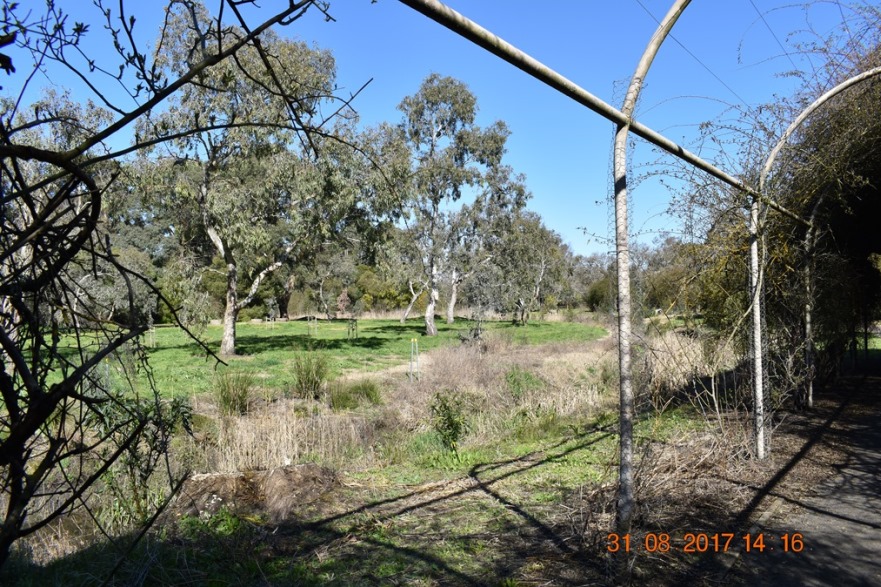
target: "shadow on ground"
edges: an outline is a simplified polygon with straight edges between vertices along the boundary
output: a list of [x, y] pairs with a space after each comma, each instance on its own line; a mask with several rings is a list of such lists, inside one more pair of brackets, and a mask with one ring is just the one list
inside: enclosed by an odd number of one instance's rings
[[[865, 586], [881, 584], [881, 428], [878, 423], [881, 401], [881, 378], [872, 375], [843, 380], [836, 390], [844, 399], [818, 441], [834, 446], [840, 455], [833, 467], [836, 472], [802, 499], [784, 499], [781, 514], [762, 524], [761, 530], [776, 548], [765, 553], [742, 556], [729, 576], [729, 584], [781, 586]], [[781, 536], [797, 533], [803, 535], [804, 549], [800, 552], [783, 552]]]
[[[465, 477], [425, 485], [390, 497], [364, 502], [365, 488], [340, 487], [332, 495], [333, 503], [316, 504], [316, 510], [337, 510], [329, 515], [300, 515], [274, 524], [238, 516], [215, 515], [209, 519], [192, 518], [176, 525], [178, 529], [151, 535], [107, 578], [132, 537], [101, 543], [43, 568], [14, 564], [0, 578], [3, 585], [191, 585], [195, 584], [238, 585], [497, 585], [505, 579], [548, 577], [554, 585], [575, 585], [603, 580], [603, 553], [584, 551], [578, 527], [560, 521], [560, 517], [532, 504], [522, 503], [511, 484], [520, 476], [574, 456], [614, 436], [608, 428], [596, 428], [568, 438], [542, 451], [515, 459], [475, 464]], [[348, 508], [339, 507], [346, 503], [361, 504]]]
[[[356, 484], [338, 484], [332, 492], [279, 522], [246, 516], [192, 518], [146, 539], [107, 581], [128, 540], [105, 542], [41, 569], [20, 563], [4, 570], [2, 585], [459, 585], [540, 584], [561, 586], [612, 583], [603, 537], [591, 543], [584, 538], [587, 525], [610, 527], [586, 517], [599, 510], [587, 500], [609, 500], [613, 487], [603, 495], [553, 497], [543, 504], [517, 487], [526, 474], [552, 477], [554, 463], [591, 454], [599, 443], [614, 440], [610, 428], [593, 428], [565, 439], [540, 451], [514, 459], [476, 464], [462, 477], [413, 487], [367, 487]], [[728, 477], [712, 460], [696, 464], [679, 479], [679, 491], [665, 494], [652, 489], [650, 474], [639, 490], [642, 510], [634, 543], [639, 544], [646, 533], [733, 532], [737, 542], [775, 500], [779, 515], [761, 523], [766, 546], [765, 552], [742, 552], [731, 569], [725, 565], [734, 558], [710, 553], [685, 556], [681, 552], [657, 553], [635, 552], [632, 585], [881, 585], [881, 561], [878, 536], [881, 529], [881, 427], [877, 426], [881, 395], [881, 378], [846, 378], [835, 390], [838, 396], [821, 401], [816, 412], [787, 425], [795, 448], [764, 468], [764, 480], [756, 484]], [[817, 449], [834, 446], [835, 471], [811, 493], [793, 491], [786, 485]], [[805, 547], [799, 552], [782, 552], [782, 536], [799, 534]], [[732, 499], [732, 487], [745, 499]]]

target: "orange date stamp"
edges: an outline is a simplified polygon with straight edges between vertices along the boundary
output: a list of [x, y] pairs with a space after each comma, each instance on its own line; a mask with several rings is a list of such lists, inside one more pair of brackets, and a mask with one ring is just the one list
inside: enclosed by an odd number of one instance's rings
[[606, 549], [608, 553], [629, 552], [639, 549], [649, 553], [662, 553], [677, 551], [688, 554], [723, 553], [739, 548], [745, 553], [762, 553], [779, 549], [784, 552], [801, 553], [805, 548], [804, 535], [798, 532], [775, 535], [762, 533], [752, 534], [689, 532], [685, 533], [682, 538], [675, 538], [667, 533], [650, 532], [640, 536], [628, 534], [608, 533], [606, 543]]

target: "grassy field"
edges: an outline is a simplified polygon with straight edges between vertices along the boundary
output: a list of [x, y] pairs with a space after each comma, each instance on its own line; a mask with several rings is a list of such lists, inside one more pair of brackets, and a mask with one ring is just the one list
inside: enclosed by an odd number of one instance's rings
[[[308, 323], [303, 321], [251, 324], [239, 324], [237, 330], [237, 351], [241, 355], [227, 360], [228, 366], [219, 365], [179, 329], [158, 327], [155, 332], [155, 345], [149, 352], [149, 361], [157, 384], [163, 395], [194, 395], [212, 389], [215, 371], [232, 370], [246, 372], [254, 376], [259, 385], [271, 392], [286, 392], [293, 383], [293, 364], [299, 354], [310, 353], [323, 355], [327, 359], [331, 377], [351, 372], [370, 372], [409, 362], [411, 341], [415, 340], [421, 353], [459, 342], [459, 335], [467, 335], [474, 323], [467, 320], [458, 320], [452, 325], [438, 323], [439, 334], [435, 337], [423, 336], [424, 327], [421, 319], [402, 324], [396, 320], [359, 320], [357, 339], [347, 337], [348, 321], [319, 321], [316, 335], [310, 336]], [[486, 331], [515, 343], [538, 344], [553, 342], [587, 342], [604, 336], [606, 331], [596, 326], [577, 323], [555, 322], [534, 322], [524, 326], [515, 326], [509, 322], [486, 322]], [[202, 337], [215, 352], [219, 349], [223, 329], [219, 326], [209, 326]]]
[[[597, 326], [557, 322], [515, 327], [507, 323], [489, 323], [486, 353], [457, 341], [473, 324], [441, 325], [440, 337], [421, 337], [421, 321], [360, 321], [360, 338], [348, 340], [345, 321], [320, 324], [317, 335], [309, 336], [307, 323], [247, 324], [240, 326], [240, 355], [217, 369], [249, 373], [259, 388], [273, 392], [253, 402], [244, 413], [222, 415], [215, 393], [214, 363], [178, 330], [158, 328], [150, 360], [163, 391], [193, 394], [195, 436], [180, 433], [170, 449], [171, 462], [192, 471], [199, 504], [195, 510], [182, 498], [130, 553], [125, 548], [135, 536], [127, 525], [110, 526], [112, 536], [85, 533], [77, 524], [61, 522], [28, 540], [0, 574], [0, 585], [123, 585], [335, 585], [501, 585], [618, 584], [605, 546], [613, 522], [617, 465], [617, 356], [614, 340]], [[672, 389], [708, 363], [701, 346], [687, 335], [669, 331], [652, 339], [652, 372], [644, 371], [634, 433], [637, 456], [637, 497], [640, 507], [633, 543], [650, 534], [667, 533], [681, 546], [684, 532], [717, 532], [730, 527], [753, 498], [753, 489], [763, 486], [803, 446], [802, 425], [775, 431], [775, 451], [761, 468], [748, 458], [751, 422], [732, 416], [715, 422], [694, 396], [688, 401], [661, 401], [646, 389]], [[635, 584], [672, 585], [693, 584], [694, 557], [676, 548], [663, 555], [636, 556]], [[335, 377], [318, 397], [286, 394], [296, 356], [325, 356]], [[406, 363], [414, 337], [426, 355], [422, 377], [411, 382], [402, 370], [384, 368]], [[91, 513], [106, 524], [127, 506], [98, 492], [90, 500]], [[462, 427], [452, 450], [443, 437], [461, 421]], [[216, 326], [204, 336], [216, 350], [221, 332]], [[803, 488], [802, 479], [792, 479], [792, 488]]]

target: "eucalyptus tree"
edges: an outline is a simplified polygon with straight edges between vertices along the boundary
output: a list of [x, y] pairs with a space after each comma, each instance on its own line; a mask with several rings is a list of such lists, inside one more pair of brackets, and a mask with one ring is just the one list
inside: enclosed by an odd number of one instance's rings
[[[195, 0], [173, 0], [154, 48], [146, 50], [134, 10], [162, 10], [159, 5], [134, 5], [121, 0], [110, 6], [99, 0], [76, 9], [94, 11], [91, 23], [74, 21], [58, 2], [46, 2], [42, 9], [3, 0], [0, 12], [0, 66], [7, 71], [6, 94], [0, 105], [0, 349], [0, 503], [0, 566], [7, 560], [13, 542], [51, 524], [63, 514], [86, 503], [89, 489], [104, 479], [111, 468], [123, 462], [141, 488], [162, 460], [172, 430], [187, 414], [181, 403], [163, 401], [154, 387], [145, 396], [133, 381], [138, 364], [147, 369], [141, 338], [149, 327], [149, 317], [135, 302], [136, 284], [152, 289], [152, 281], [124, 266], [102, 224], [108, 194], [128, 187], [120, 182], [120, 161], [150, 147], [176, 152], [193, 134], [238, 132], [243, 139], [267, 126], [284, 125], [310, 145], [309, 130], [296, 106], [305, 94], [299, 83], [313, 84], [308, 68], [286, 70], [281, 56], [269, 53], [258, 39], [273, 27], [292, 23], [311, 8], [326, 9], [322, 2], [290, 0], [274, 10], [251, 10], [245, 18], [238, 2], [220, 1], [210, 17]], [[158, 123], [194, 96], [235, 83], [250, 84], [255, 91], [242, 100], [289, 105], [284, 119], [251, 121], [214, 115], [213, 104], [181, 125], [165, 127]], [[107, 302], [78, 286], [78, 277], [111, 271], [127, 293], [126, 309], [107, 314]], [[46, 70], [56, 82], [76, 84], [76, 94], [48, 96], [36, 103], [27, 101], [45, 78], [39, 73]], [[265, 158], [248, 163], [266, 170], [271, 157], [281, 157], [281, 139], [268, 142]], [[191, 30], [176, 23], [195, 13], [200, 26]], [[88, 45], [80, 41], [96, 35], [100, 38]], [[167, 52], [178, 45], [173, 64]], [[146, 510], [140, 509], [139, 521], [146, 521]], [[125, 134], [138, 125], [133, 137]], [[15, 52], [2, 48], [15, 44]]]
[[456, 305], [459, 298], [459, 288], [466, 280], [486, 273], [487, 265], [506, 252], [504, 243], [531, 194], [526, 189], [524, 176], [514, 173], [510, 166], [496, 165], [486, 171], [482, 184], [473, 202], [450, 214], [448, 232], [444, 251], [449, 282], [449, 296], [447, 306], [447, 323], [453, 323]]
[[406, 203], [406, 216], [409, 230], [413, 232], [414, 242], [422, 261], [424, 283], [428, 298], [425, 314], [425, 332], [430, 336], [438, 334], [434, 317], [439, 296], [439, 283], [446, 266], [452, 213], [468, 188], [476, 188], [486, 183], [491, 171], [500, 167], [509, 131], [499, 120], [484, 130], [475, 124], [477, 101], [465, 84], [452, 78], [433, 74], [425, 79], [416, 94], [404, 99], [398, 107], [404, 116], [400, 129], [411, 152], [413, 167], [411, 194]]
[[536, 311], [564, 288], [572, 262], [571, 253], [558, 234], [545, 227], [540, 217], [534, 212], [525, 211], [513, 218], [499, 247], [500, 252], [495, 261], [499, 268], [501, 301], [506, 311], [513, 312], [515, 322], [524, 325], [528, 322], [529, 313]]
[[[169, 108], [145, 119], [139, 131], [149, 139], [180, 135], [146, 156], [159, 157], [158, 182], [149, 186], [166, 209], [180, 211], [179, 223], [195, 222], [212, 247], [213, 253], [223, 260], [227, 280], [221, 355], [235, 355], [238, 312], [252, 301], [263, 279], [284, 263], [282, 258], [314, 233], [317, 227], [305, 225], [302, 209], [317, 208], [314, 202], [325, 199], [322, 170], [310, 153], [296, 152], [297, 128], [290, 124], [291, 111], [304, 126], [315, 123], [310, 118], [334, 88], [334, 61], [329, 53], [267, 33], [261, 40], [260, 47], [246, 47], [235, 60], [224, 63], [199, 76], [196, 83], [171, 98]], [[169, 16], [164, 49], [157, 65], [177, 76], [205, 58], [218, 46], [232, 42], [243, 33], [238, 28], [215, 29], [206, 10], [174, 10]], [[272, 57], [274, 77], [290, 92], [287, 96], [265, 91], [271, 81], [263, 63], [264, 54]], [[247, 293], [239, 297], [240, 280], [248, 278]], [[195, 132], [182, 134], [185, 129], [199, 129]], [[320, 139], [313, 136], [311, 146]]]

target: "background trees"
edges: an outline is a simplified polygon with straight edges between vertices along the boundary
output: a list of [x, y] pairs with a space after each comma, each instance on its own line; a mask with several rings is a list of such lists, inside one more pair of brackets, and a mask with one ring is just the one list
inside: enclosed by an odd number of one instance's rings
[[[16, 93], [25, 94], [37, 68], [68, 71], [102, 108], [51, 95], [37, 105], [5, 98], [0, 106], [0, 331], [0, 396], [0, 492], [3, 508], [0, 530], [0, 565], [6, 560], [12, 543], [87, 501], [87, 492], [113, 465], [130, 457], [142, 482], [159, 466], [172, 428], [187, 416], [182, 403], [163, 401], [156, 391], [135, 383], [135, 370], [146, 367], [140, 338], [149, 327], [151, 309], [138, 301], [144, 291], [160, 296], [150, 279], [127, 267], [101, 222], [110, 192], [131, 190], [122, 180], [125, 157], [148, 148], [162, 149], [184, 163], [174, 176], [177, 188], [193, 187], [194, 149], [201, 148], [219, 168], [200, 168], [209, 178], [232, 182], [224, 187], [232, 193], [238, 188], [220, 165], [251, 166], [247, 171], [268, 170], [271, 159], [284, 157], [282, 134], [297, 133], [309, 145], [310, 123], [298, 118], [312, 104], [298, 82], [312, 71], [326, 72], [303, 83], [319, 82], [321, 99], [326, 97], [327, 59], [296, 70], [284, 60], [296, 47], [268, 40], [269, 51], [256, 41], [270, 27], [293, 22], [310, 8], [325, 9], [313, 1], [290, 2], [276, 12], [259, 11], [250, 14], [261, 21], [250, 24], [232, 3], [216, 14], [235, 19], [235, 27], [207, 13], [196, 1], [175, 0], [153, 52], [142, 47], [130, 5], [96, 6], [96, 18], [107, 23], [102, 55], [90, 55], [81, 41], [86, 35], [103, 33], [71, 19], [52, 2], [41, 12], [4, 1], [1, 26], [15, 33], [6, 38], [33, 61], [3, 58]], [[110, 280], [122, 289], [110, 298], [98, 294], [91, 284]], [[233, 223], [244, 201], [226, 201]], [[220, 241], [235, 238], [209, 222]], [[216, 158], [240, 150], [255, 158]], [[258, 105], [284, 105], [271, 113], [264, 116]], [[320, 183], [327, 192], [337, 179], [332, 173]], [[135, 123], [139, 130], [130, 141], [123, 131]], [[288, 173], [297, 166], [275, 165], [271, 169]], [[210, 219], [225, 212], [205, 207]], [[258, 117], [253, 122], [237, 117], [245, 112]], [[246, 96], [234, 92], [246, 85], [253, 91]], [[193, 191], [207, 200], [213, 194]]]
[[513, 312], [515, 323], [526, 324], [530, 313], [539, 310], [542, 306], [555, 308], [571, 268], [571, 254], [558, 235], [544, 226], [539, 216], [531, 212], [522, 212], [511, 220], [498, 245], [498, 254], [493, 261], [498, 268], [497, 279], [497, 306], [499, 310]]
[[[451, 78], [433, 74], [424, 80], [417, 93], [404, 99], [398, 107], [405, 116], [399, 128], [411, 154], [413, 169], [411, 193], [406, 204], [406, 216], [422, 261], [425, 287], [429, 297], [425, 312], [426, 335], [437, 335], [434, 318], [441, 274], [449, 269], [453, 286], [457, 288], [462, 269], [450, 265], [451, 257], [457, 254], [467, 238], [465, 228], [468, 220], [462, 217], [453, 219], [452, 206], [461, 199], [467, 188], [475, 188], [492, 183], [501, 186], [508, 178], [495, 175], [502, 172], [501, 161], [508, 132], [503, 123], [497, 122], [485, 130], [474, 124], [477, 108], [476, 99], [464, 84]], [[491, 187], [486, 191], [498, 196], [504, 192], [494, 192]]]
[[[166, 111], [144, 119], [140, 129], [147, 140], [176, 137], [163, 143], [154, 174], [167, 179], [150, 188], [166, 210], [182, 212], [174, 220], [177, 225], [196, 224], [187, 228], [209, 242], [215, 255], [222, 259], [227, 279], [221, 355], [234, 355], [236, 323], [239, 311], [252, 301], [262, 281], [296, 248], [305, 246], [306, 236], [321, 232], [319, 215], [302, 213], [338, 202], [345, 186], [328, 186], [332, 164], [316, 136], [296, 148], [297, 133], [314, 124], [319, 106], [333, 90], [334, 64], [329, 52], [310, 49], [303, 43], [284, 41], [270, 32], [264, 35], [259, 46], [245, 46], [235, 57], [196, 77], [196, 82], [172, 97]], [[209, 56], [218, 48], [244, 34], [239, 28], [214, 28], [206, 10], [176, 4], [169, 14], [159, 43], [164, 49], [157, 59], [157, 66], [168, 75], [178, 75]], [[248, 279], [247, 293], [239, 298], [239, 279]], [[272, 88], [275, 83], [286, 89], [285, 95]], [[264, 59], [271, 59], [272, 69], [266, 69]]]

